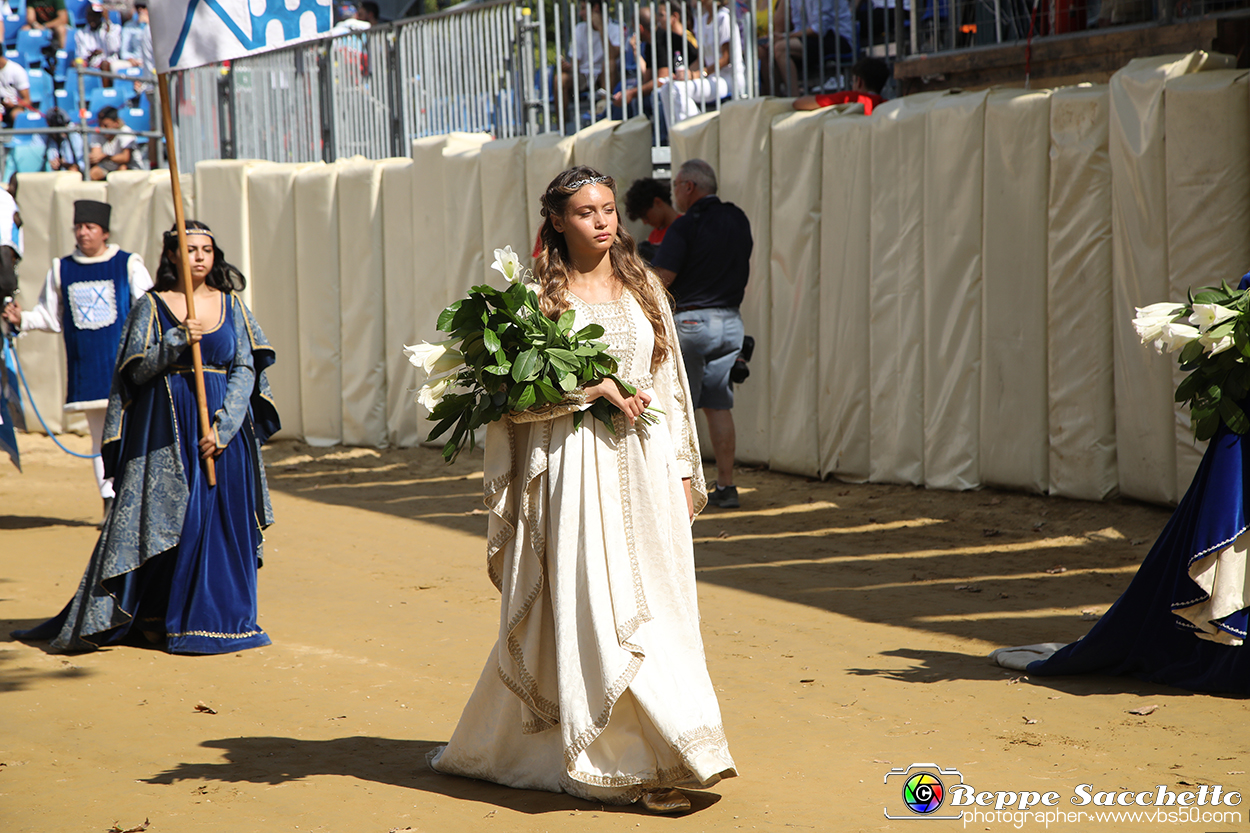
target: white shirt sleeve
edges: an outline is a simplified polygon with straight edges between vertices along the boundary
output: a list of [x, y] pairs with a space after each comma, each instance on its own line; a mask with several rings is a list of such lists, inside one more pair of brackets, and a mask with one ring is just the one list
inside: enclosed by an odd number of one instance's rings
[[137, 300], [155, 285], [140, 255], [131, 253], [128, 263], [128, 276], [133, 300]]
[[61, 291], [59, 270], [60, 260], [56, 259], [48, 273], [35, 308], [22, 311], [21, 327], [23, 331], [36, 330], [61, 333], [59, 305], [61, 298]]

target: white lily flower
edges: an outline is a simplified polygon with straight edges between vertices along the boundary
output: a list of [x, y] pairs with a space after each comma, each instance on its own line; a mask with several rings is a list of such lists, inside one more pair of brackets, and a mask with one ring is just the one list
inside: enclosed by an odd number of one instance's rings
[[1136, 309], [1137, 314], [1132, 323], [1142, 343], [1157, 341], [1162, 334], [1164, 327], [1171, 323], [1173, 319], [1182, 313], [1185, 308], [1172, 302], [1163, 302]]
[[1170, 322], [1164, 325], [1159, 337], [1155, 343], [1156, 347], [1169, 353], [1178, 351], [1194, 340], [1200, 338], [1201, 334], [1196, 327], [1176, 322]]
[[416, 401], [429, 411], [433, 411], [443, 399], [448, 389], [456, 378], [452, 375], [448, 375], [427, 381], [417, 392]]
[[1199, 341], [1204, 345], [1205, 352], [1212, 356], [1217, 355], [1230, 349], [1234, 346], [1234, 341], [1233, 336], [1229, 334], [1217, 340], [1212, 340], [1205, 336], [1200, 337]]
[[1193, 304], [1193, 312], [1189, 318], [1189, 322], [1198, 327], [1201, 332], [1205, 333], [1212, 328], [1240, 314], [1235, 310], [1216, 304]]
[[458, 368], [464, 364], [464, 357], [460, 352], [447, 348], [451, 340], [432, 344], [425, 342], [415, 345], [404, 347], [404, 351], [408, 355], [410, 363], [419, 368], [423, 369], [427, 375], [438, 375], [447, 373]]
[[518, 254], [513, 252], [510, 245], [500, 249], [494, 249], [494, 255], [495, 259], [492, 263], [490, 268], [497, 270], [510, 282], [514, 282], [521, 277], [521, 262]]

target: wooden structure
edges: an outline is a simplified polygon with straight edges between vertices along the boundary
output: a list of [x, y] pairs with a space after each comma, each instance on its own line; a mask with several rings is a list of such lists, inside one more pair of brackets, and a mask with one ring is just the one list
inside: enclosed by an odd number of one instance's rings
[[958, 88], [975, 91], [993, 86], [1024, 87], [1027, 74], [1031, 88], [1050, 88], [1084, 82], [1103, 83], [1133, 58], [1204, 50], [1237, 56], [1237, 67], [1250, 67], [1250, 14], [1244, 13], [1235, 16], [1205, 17], [1167, 24], [1152, 23], [1034, 38], [1030, 51], [1024, 42], [913, 56], [894, 64], [894, 75], [901, 94]]

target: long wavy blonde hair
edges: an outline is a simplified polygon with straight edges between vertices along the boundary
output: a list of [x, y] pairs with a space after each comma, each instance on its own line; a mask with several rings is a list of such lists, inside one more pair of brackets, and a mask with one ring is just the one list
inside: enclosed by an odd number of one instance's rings
[[[542, 312], [554, 321], [571, 306], [568, 287], [572, 265], [566, 240], [563, 233], [556, 231], [552, 221], [553, 216], [563, 217], [570, 199], [583, 185], [573, 186], [588, 179], [606, 186], [616, 195], [615, 181], [589, 166], [576, 166], [562, 172], [554, 178], [541, 198], [541, 213], [544, 218], [540, 231], [542, 247], [534, 265], [534, 274], [538, 284], [537, 294]], [[615, 276], [625, 288], [633, 293], [654, 331], [654, 345], [651, 362], [652, 371], [673, 351], [661, 304], [667, 302], [667, 292], [651, 277], [637, 252], [636, 242], [621, 223], [609, 251], [610, 262]]]

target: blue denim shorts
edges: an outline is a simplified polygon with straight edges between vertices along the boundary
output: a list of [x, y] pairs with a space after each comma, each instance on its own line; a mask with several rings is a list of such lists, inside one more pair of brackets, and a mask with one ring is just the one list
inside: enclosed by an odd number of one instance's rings
[[680, 311], [674, 314], [678, 337], [689, 382], [694, 407], [727, 410], [733, 407], [733, 390], [730, 373], [743, 342], [743, 324], [737, 308], [706, 308]]

